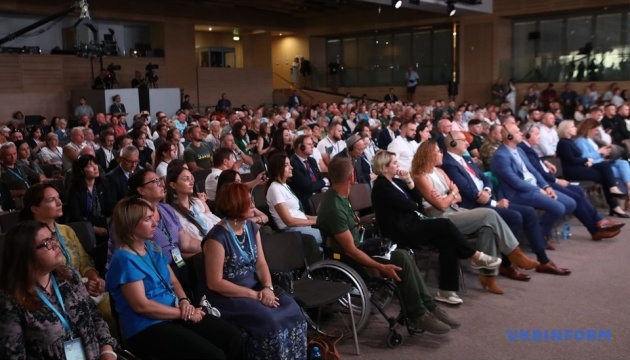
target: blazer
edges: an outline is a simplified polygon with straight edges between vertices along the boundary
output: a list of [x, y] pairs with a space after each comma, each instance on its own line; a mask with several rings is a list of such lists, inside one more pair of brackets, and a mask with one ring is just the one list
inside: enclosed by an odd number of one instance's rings
[[[470, 177], [467, 170], [451, 156], [446, 152], [443, 157], [442, 169], [447, 175], [458, 187], [462, 199], [458, 206], [471, 210], [482, 205], [476, 202], [479, 192], [476, 185]], [[464, 156], [464, 159], [469, 166], [473, 169], [476, 175], [483, 183], [483, 187], [492, 189], [492, 183], [476, 165], [470, 157]]]
[[[387, 147], [393, 140], [389, 132], [389, 128], [385, 127], [379, 131], [377, 138], [377, 144], [380, 149], [387, 149]], [[395, 136], [397, 136], [401, 133], [399, 131], [395, 131]]]
[[557, 155], [560, 159], [563, 167], [564, 178], [569, 179], [582, 178], [576, 175], [587, 167], [585, 165], [588, 159], [583, 156], [581, 151], [577, 145], [572, 140], [565, 138], [561, 138], [558, 143], [557, 150]]
[[297, 95], [293, 96], [293, 95], [289, 97], [288, 103], [288, 107], [291, 108], [295, 108], [298, 104], [302, 104], [301, 97]]
[[95, 217], [92, 212], [88, 213], [87, 208], [87, 188], [84, 186], [77, 188], [73, 186], [73, 191], [68, 192], [66, 209], [68, 222], [87, 221], [91, 222], [95, 226], [108, 228], [108, 226], [106, 218], [111, 215], [111, 211], [113, 207], [113, 203], [110, 201], [111, 197], [107, 196], [107, 190], [106, 179], [105, 179], [95, 181], [94, 188], [95, 192], [98, 197], [101, 208], [101, 216]]
[[416, 222], [420, 221], [416, 211], [424, 214], [422, 203], [423, 197], [416, 186], [411, 191], [401, 179], [393, 178], [394, 183], [404, 191], [404, 194], [398, 189], [385, 177], [379, 176], [374, 182], [371, 197], [372, 203], [379, 229], [384, 237], [388, 237], [394, 241], [417, 238], [420, 235], [414, 232]]
[[116, 202], [120, 200], [127, 195], [128, 188], [128, 180], [120, 166], [118, 166], [113, 170], [109, 172], [106, 176], [109, 187], [112, 193], [111, 201]]
[[536, 185], [530, 183], [524, 180], [524, 175], [522, 169], [505, 144], [502, 144], [497, 150], [491, 160], [491, 173], [498, 178], [500, 183], [499, 193], [499, 197], [511, 200], [518, 196], [522, 197], [529, 193], [539, 193], [541, 188], [548, 186], [548, 184], [536, 169], [532, 166], [524, 152], [520, 148], [516, 148], [523, 162], [530, 173], [535, 177]]
[[307, 158], [309, 165], [317, 180], [313, 182], [310, 177], [304, 164], [297, 155], [293, 154], [290, 158], [290, 162], [293, 169], [292, 173], [293, 173], [292, 177], [288, 179], [287, 183], [296, 195], [304, 207], [306, 213], [314, 214], [314, 209], [310, 208], [308, 200], [315, 193], [320, 191], [326, 184], [320, 171], [316, 160], [312, 157]]
[[532, 165], [541, 175], [548, 183], [556, 183], [556, 177], [544, 169], [536, 152], [532, 147], [522, 141], [518, 146], [525, 154]]

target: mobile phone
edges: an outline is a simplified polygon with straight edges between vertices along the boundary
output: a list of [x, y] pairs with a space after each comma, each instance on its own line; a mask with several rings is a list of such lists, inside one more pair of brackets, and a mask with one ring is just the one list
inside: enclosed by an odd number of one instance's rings
[[298, 130], [297, 133], [298, 136], [300, 136], [304, 135], [304, 131], [302, 130]]

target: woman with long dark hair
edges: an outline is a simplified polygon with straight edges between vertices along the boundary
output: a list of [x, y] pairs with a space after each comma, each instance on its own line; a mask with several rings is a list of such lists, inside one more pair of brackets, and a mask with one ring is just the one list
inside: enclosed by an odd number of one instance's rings
[[293, 155], [292, 142], [290, 132], [288, 128], [278, 128], [273, 135], [268, 154], [270, 156], [273, 154], [278, 152], [287, 154], [289, 156]]
[[164, 141], [157, 148], [155, 152], [155, 160], [154, 165], [156, 174], [161, 177], [165, 177], [167, 173], [168, 166], [171, 161], [177, 158], [177, 148], [173, 143]]
[[247, 133], [248, 127], [242, 122], [237, 122], [232, 129], [232, 134], [234, 137], [235, 142], [239, 149], [244, 153], [249, 155], [255, 152], [256, 148], [257, 139], [250, 139]]
[[262, 156], [267, 153], [270, 149], [270, 143], [271, 139], [270, 138], [271, 128], [268, 123], [261, 123], [260, 126], [259, 135], [257, 141], [257, 153]]

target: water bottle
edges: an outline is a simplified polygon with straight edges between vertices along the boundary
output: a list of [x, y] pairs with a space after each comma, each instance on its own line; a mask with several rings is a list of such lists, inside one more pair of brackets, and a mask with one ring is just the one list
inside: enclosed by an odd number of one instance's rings
[[310, 360], [322, 360], [322, 356], [320, 352], [320, 350], [318, 346], [313, 346], [313, 347], [311, 350], [310, 356]]
[[566, 221], [565, 220], [563, 224], [562, 235], [562, 239], [565, 240], [569, 239], [571, 235], [570, 232], [570, 227], [568, 222]]

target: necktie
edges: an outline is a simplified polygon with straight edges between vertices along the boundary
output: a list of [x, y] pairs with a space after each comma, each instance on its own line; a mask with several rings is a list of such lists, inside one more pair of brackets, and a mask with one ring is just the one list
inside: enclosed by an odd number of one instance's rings
[[311, 168], [309, 163], [308, 160], [304, 160], [304, 164], [312, 182], [316, 182], [317, 180], [317, 179], [314, 173]]
[[463, 158], [459, 161], [461, 161], [461, 163], [464, 167], [469, 173], [473, 178], [476, 178], [477, 176], [475, 172]]

